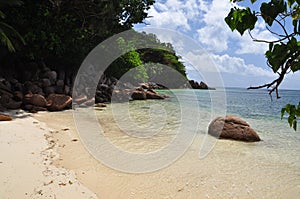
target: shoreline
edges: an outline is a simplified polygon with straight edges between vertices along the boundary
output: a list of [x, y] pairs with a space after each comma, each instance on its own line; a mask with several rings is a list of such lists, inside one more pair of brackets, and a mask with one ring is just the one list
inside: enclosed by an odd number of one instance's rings
[[0, 123], [0, 176], [0, 198], [4, 199], [8, 198], [12, 199], [16, 198], [62, 198], [60, 199], [69, 198], [91, 198], [95, 199], [98, 197], [79, 182], [75, 173], [71, 170], [56, 166], [54, 162], [60, 159], [57, 149], [56, 142], [53, 135], [56, 131], [49, 128], [47, 124], [43, 123], [38, 120], [31, 114], [20, 111], [5, 112], [14, 117], [13, 121], [3, 122]]
[[[276, 153], [268, 155], [269, 151], [262, 151], [270, 141], [266, 137], [265, 142], [257, 143], [247, 143], [228, 140], [218, 140], [216, 145], [209, 155], [203, 159], [198, 159], [199, 148], [202, 142], [202, 138], [198, 136], [187, 152], [180, 158], [169, 166], [160, 170], [154, 172], [142, 174], [130, 174], [117, 171], [104, 165], [92, 157], [82, 144], [77, 134], [73, 119], [72, 110], [60, 112], [42, 112], [34, 115], [34, 118], [42, 122], [46, 122], [48, 126], [56, 130], [53, 136], [58, 147], [57, 150], [61, 158], [56, 160], [54, 164], [60, 168], [62, 167], [74, 171], [80, 183], [87, 187], [99, 197], [104, 198], [197, 198], [293, 198], [300, 194], [299, 171], [297, 165], [292, 165], [284, 159], [281, 159]], [[106, 125], [103, 126], [107, 136], [120, 137], [120, 134], [111, 123], [113, 118], [108, 114], [110, 106], [101, 110], [100, 118]]]

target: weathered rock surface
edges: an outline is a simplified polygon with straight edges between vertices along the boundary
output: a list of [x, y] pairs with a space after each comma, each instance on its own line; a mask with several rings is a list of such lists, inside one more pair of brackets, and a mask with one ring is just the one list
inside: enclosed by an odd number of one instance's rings
[[0, 121], [11, 121], [12, 119], [12, 117], [8, 115], [0, 113]]
[[132, 99], [135, 100], [143, 100], [147, 99], [146, 96], [146, 92], [144, 90], [138, 89], [140, 90], [137, 89], [135, 90], [134, 90], [131, 96]]
[[[38, 71], [32, 71], [26, 70], [21, 76], [15, 77], [14, 74], [9, 75], [5, 78], [0, 76], [0, 110], [5, 111], [8, 109], [17, 109], [21, 108], [31, 112], [43, 111], [44, 110], [57, 111], [62, 110], [67, 108], [71, 108], [71, 103], [72, 99], [70, 96], [74, 97], [73, 102], [80, 106], [92, 106], [98, 103], [104, 103], [112, 101], [117, 102], [125, 102], [131, 99], [137, 100], [154, 99], [163, 99], [169, 96], [166, 95], [162, 96], [155, 92], [154, 89], [169, 89], [162, 85], [152, 82], [140, 84], [139, 88], [137, 90], [130, 82], [121, 82], [113, 77], [109, 77], [103, 74], [98, 82], [91, 78], [91, 74], [82, 74], [82, 80], [78, 86], [81, 87], [73, 90], [73, 85], [75, 78], [74, 73], [63, 69], [56, 71], [52, 70], [46, 66], [41, 67], [36, 67]], [[96, 91], [91, 85], [97, 85]], [[14, 78], [19, 78], [18, 80]]]
[[72, 102], [72, 98], [69, 96], [58, 94], [52, 94], [48, 96], [47, 101], [49, 105], [47, 108], [50, 111], [60, 111], [66, 108], [70, 108]]
[[43, 96], [39, 94], [26, 94], [23, 101], [25, 105], [28, 104], [30, 104], [34, 106], [41, 107], [46, 107], [48, 105], [47, 101], [44, 96]]
[[207, 87], [209, 86], [205, 83], [201, 81], [200, 83], [194, 80], [189, 80], [189, 83], [193, 89], [203, 89], [208, 90], [206, 89], [215, 90], [215, 88]]
[[208, 133], [213, 136], [220, 138], [237, 140], [251, 142], [260, 141], [260, 139], [258, 135], [249, 125], [249, 124], [240, 118], [235, 116], [228, 116], [224, 117], [218, 117], [211, 122], [208, 129]]
[[[155, 99], [165, 99], [165, 97], [161, 95], [160, 95], [152, 89], [151, 90], [150, 86], [149, 86], [144, 85], [144, 84], [139, 87], [135, 88], [131, 95], [131, 98], [134, 100], [138, 100]], [[145, 92], [144, 88], [148, 88]]]
[[154, 91], [152, 89], [148, 89], [146, 93], [146, 98], [149, 99], [164, 99], [164, 97], [158, 94]]

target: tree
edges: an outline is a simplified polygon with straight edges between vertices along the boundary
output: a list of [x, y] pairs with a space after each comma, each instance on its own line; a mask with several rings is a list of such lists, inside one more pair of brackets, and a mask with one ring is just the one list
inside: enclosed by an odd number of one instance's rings
[[24, 0], [22, 6], [17, 7], [6, 8], [6, 21], [10, 24], [22, 35], [27, 45], [22, 48], [22, 54], [28, 59], [39, 62], [44, 62], [49, 65], [55, 66], [60, 65], [68, 66], [73, 69], [79, 67], [84, 57], [97, 45], [107, 38], [115, 34], [131, 28], [135, 22], [140, 24], [147, 15], [147, 11], [154, 2], [154, 0], [42, 0], [38, 1]]
[[[300, 32], [300, 0], [269, 0], [271, 1], [261, 3], [259, 11], [252, 11], [250, 7], [240, 8], [235, 7], [231, 9], [228, 15], [225, 19], [225, 21], [232, 31], [237, 30], [242, 36], [247, 29], [254, 42], [263, 42], [269, 44], [269, 48], [266, 52], [265, 55], [267, 59], [267, 63], [274, 73], [278, 74], [278, 78], [271, 82], [260, 86], [250, 87], [248, 89], [268, 88], [270, 96], [274, 91], [277, 98], [280, 98], [278, 89], [287, 74], [291, 72], [295, 73], [295, 72], [300, 70], [300, 41], [298, 40]], [[266, 24], [266, 29], [270, 31], [277, 39], [271, 41], [254, 38], [251, 34], [251, 30], [253, 30], [257, 22], [258, 17], [262, 18]], [[285, 112], [289, 115], [288, 120], [289, 125], [296, 130], [297, 126], [297, 117], [299, 120], [300, 114], [300, 101], [298, 106], [287, 104], [281, 111], [281, 117], [283, 118]], [[279, 26], [282, 30], [279, 32], [272, 29], [275, 26]], [[245, 0], [229, 0], [232, 2], [240, 2]], [[250, 0], [253, 5], [257, 0]], [[288, 29], [292, 26], [292, 30]]]
[[[180, 73], [185, 79], [186, 77], [185, 68], [182, 62], [179, 61], [180, 57], [176, 55], [174, 50], [171, 44], [166, 43], [162, 43], [154, 34], [147, 34], [144, 32], [140, 33], [132, 30], [131, 34], [126, 37], [125, 38], [121, 37], [117, 39], [116, 43], [111, 43], [111, 46], [115, 46], [118, 48], [115, 50], [119, 50], [124, 54], [117, 59], [106, 69], [105, 74], [108, 76], [113, 76], [118, 79], [119, 79], [126, 73], [130, 70], [130, 76], [127, 76], [132, 79], [134, 84], [150, 81], [157, 82], [162, 75], [169, 74], [171, 78], [174, 73]], [[168, 85], [172, 85], [176, 86], [180, 82], [176, 79], [169, 78]], [[162, 65], [168, 66], [163, 68]]]
[[12, 39], [16, 38], [24, 44], [25, 44], [24, 40], [20, 34], [11, 26], [4, 21], [6, 16], [2, 10], [3, 8], [7, 8], [7, 6], [12, 6], [21, 5], [22, 3], [22, 1], [18, 0], [12, 0], [8, 1], [2, 0], [0, 2], [0, 39], [1, 43], [7, 47], [10, 52], [15, 52], [15, 46], [12, 41]]

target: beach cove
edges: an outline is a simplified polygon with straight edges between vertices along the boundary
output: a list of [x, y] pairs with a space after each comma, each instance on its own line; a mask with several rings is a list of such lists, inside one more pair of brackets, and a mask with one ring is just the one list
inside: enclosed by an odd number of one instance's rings
[[[255, 93], [237, 89], [227, 91], [228, 114], [236, 114], [244, 118], [257, 131], [261, 138], [261, 142], [250, 143], [228, 140], [217, 140], [216, 144], [207, 156], [199, 158], [200, 147], [207, 132], [207, 117], [210, 113], [206, 103], [200, 103], [201, 117], [200, 125], [193, 143], [183, 155], [169, 166], [153, 172], [137, 174], [122, 172], [106, 166], [91, 155], [82, 143], [75, 124], [72, 110], [60, 112], [41, 112], [37, 113], [14, 119], [14, 121], [1, 123], [1, 165], [2, 185], [0, 191], [2, 198], [19, 198], [17, 194], [29, 198], [43, 198], [47, 197], [66, 198], [190, 198], [296, 198], [300, 193], [300, 167], [299, 150], [300, 134], [287, 127], [286, 121], [282, 121], [271, 110], [275, 110], [278, 105], [271, 104], [266, 94], [262, 92]], [[97, 117], [106, 137], [113, 143], [126, 151], [143, 153], [157, 150], [168, 143], [174, 136], [171, 126], [176, 127], [176, 119], [168, 121], [171, 125], [166, 127], [165, 131], [154, 135], [152, 139], [140, 139], [123, 133], [119, 128], [112, 113], [112, 105], [108, 103], [107, 107], [99, 108], [94, 108]], [[156, 101], [151, 100], [130, 102], [130, 109], [133, 115], [133, 119], [137, 119], [142, 124], [150, 118], [144, 115], [152, 105], [165, 105], [175, 112], [169, 104], [173, 101], [171, 96], [170, 100]], [[286, 100], [293, 99], [298, 99], [298, 92], [282, 92]], [[198, 91], [200, 102], [208, 101], [208, 91]], [[243, 103], [249, 104], [253, 99], [253, 94], [259, 102], [249, 110]], [[270, 103], [271, 109], [260, 109], [265, 103]], [[234, 101], [238, 94], [240, 101]], [[45, 169], [52, 172], [44, 173]], [[121, 162], [121, 164], [128, 164], [128, 162]], [[33, 148], [26, 149], [27, 145]], [[236, 110], [240, 110], [239, 114]]]
[[[299, 149], [300, 134], [287, 127], [285, 121], [281, 121], [276, 115], [271, 116], [264, 120], [256, 114], [256, 109], [252, 108], [250, 117], [245, 116], [247, 121], [259, 134], [263, 142], [248, 143], [229, 140], [219, 140], [209, 154], [205, 158], [199, 159], [199, 151], [205, 135], [207, 127], [203, 124], [196, 136], [193, 143], [184, 155], [168, 167], [150, 173], [136, 174], [124, 173], [108, 167], [92, 157], [81, 143], [75, 127], [72, 111], [67, 111], [56, 113], [40, 113], [35, 115], [36, 119], [47, 123], [52, 129], [57, 129], [58, 133], [53, 134], [55, 140], [58, 144], [58, 152], [62, 157], [54, 164], [59, 167], [63, 167], [74, 171], [80, 181], [100, 198], [297, 198], [300, 193], [300, 168]], [[97, 118], [107, 137], [117, 146], [129, 151], [138, 151], [142, 152], [155, 150], [165, 144], [171, 138], [172, 134], [156, 135], [152, 142], [146, 139], [137, 139], [123, 134], [114, 120], [110, 104], [106, 108], [96, 109]], [[228, 93], [228, 100], [234, 99], [234, 95], [240, 95], [242, 100], [252, 93], [241, 95], [239, 90], [234, 90]], [[141, 106], [146, 107], [145, 102], [135, 101], [132, 105], [138, 115]], [[234, 108], [229, 106], [229, 111], [234, 112]], [[263, 93], [254, 94], [264, 97]], [[204, 109], [204, 115], [209, 113]], [[240, 106], [236, 102], [233, 106]], [[256, 108], [260, 108], [258, 103]], [[265, 101], [260, 99], [261, 103]]]

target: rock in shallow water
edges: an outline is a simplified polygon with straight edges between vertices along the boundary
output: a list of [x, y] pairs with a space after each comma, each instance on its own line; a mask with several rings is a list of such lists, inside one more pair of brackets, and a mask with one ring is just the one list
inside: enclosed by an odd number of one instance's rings
[[227, 116], [225, 117], [218, 117], [211, 122], [208, 129], [208, 133], [216, 137], [226, 139], [231, 139], [244, 141], [251, 142], [260, 141], [258, 134], [249, 126], [250, 125], [240, 118], [235, 116]]

